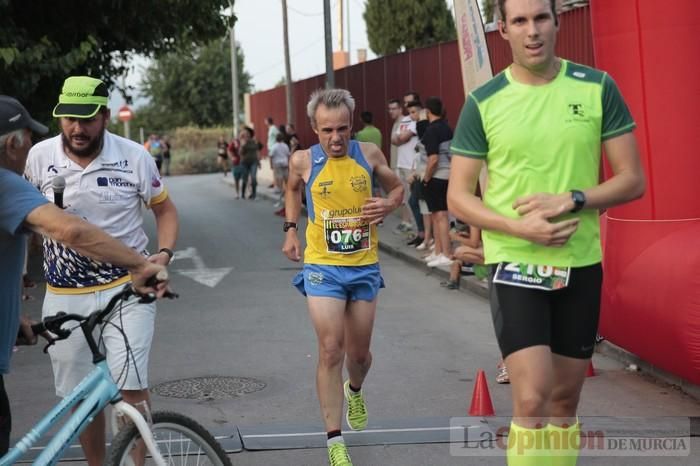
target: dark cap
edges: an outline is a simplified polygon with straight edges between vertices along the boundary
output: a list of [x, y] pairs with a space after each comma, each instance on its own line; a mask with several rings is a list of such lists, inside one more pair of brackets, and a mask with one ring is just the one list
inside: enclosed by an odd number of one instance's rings
[[0, 95], [0, 136], [4, 135], [17, 130], [27, 128], [33, 132], [42, 135], [48, 133], [48, 128], [33, 119], [23, 105], [17, 100], [8, 96]]

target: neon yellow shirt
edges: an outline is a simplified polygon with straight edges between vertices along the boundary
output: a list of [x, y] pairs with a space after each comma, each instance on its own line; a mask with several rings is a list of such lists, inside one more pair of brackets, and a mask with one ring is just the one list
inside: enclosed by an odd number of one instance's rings
[[[489, 182], [483, 202], [490, 209], [506, 217], [517, 218], [518, 214], [511, 205], [519, 197], [539, 192], [560, 193], [576, 189], [583, 190], [599, 184], [601, 141], [632, 131], [636, 126], [614, 81], [604, 72], [563, 60], [560, 72], [551, 82], [540, 86], [525, 85], [514, 80], [508, 68], [469, 95], [461, 113], [450, 150], [453, 154], [486, 160]], [[598, 263], [602, 258], [597, 210], [585, 209], [574, 214], [562, 215], [557, 221], [576, 216], [580, 218], [579, 228], [563, 247], [555, 248], [540, 245], [495, 231], [483, 231], [483, 239], [486, 263], [515, 262], [566, 267], [579, 267]]]

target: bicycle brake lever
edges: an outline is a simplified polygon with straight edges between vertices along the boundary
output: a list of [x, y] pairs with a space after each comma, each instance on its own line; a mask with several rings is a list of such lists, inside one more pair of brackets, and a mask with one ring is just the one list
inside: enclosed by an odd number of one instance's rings
[[55, 344], [56, 339], [53, 339], [53, 338], [44, 346], [43, 351], [44, 354], [48, 354], [48, 348]]

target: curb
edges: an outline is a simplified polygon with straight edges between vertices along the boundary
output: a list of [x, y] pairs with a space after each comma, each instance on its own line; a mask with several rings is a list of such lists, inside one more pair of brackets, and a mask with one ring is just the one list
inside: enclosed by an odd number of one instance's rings
[[694, 399], [700, 401], [700, 386], [693, 384], [650, 363], [642, 359], [638, 356], [606, 340], [596, 344], [596, 352], [624, 364], [627, 369], [632, 364], [636, 365], [640, 374], [645, 374], [658, 381], [672, 386]]

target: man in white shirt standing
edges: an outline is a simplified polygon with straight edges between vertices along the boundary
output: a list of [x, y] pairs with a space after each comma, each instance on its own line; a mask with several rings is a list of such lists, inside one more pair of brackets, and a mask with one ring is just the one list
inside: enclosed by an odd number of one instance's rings
[[[100, 80], [85, 76], [67, 78], [52, 116], [59, 118], [60, 135], [43, 141], [32, 148], [29, 154], [25, 174], [46, 198], [110, 234], [154, 263], [165, 265], [172, 259], [178, 228], [177, 212], [163, 184], [154, 160], [142, 145], [112, 134], [106, 130], [110, 117], [107, 86]], [[132, 278], [126, 269], [88, 258], [68, 246], [46, 237], [44, 241], [44, 267], [47, 283], [47, 289], [42, 312], [44, 316], [66, 311], [86, 315], [104, 306]], [[141, 303], [136, 297], [124, 302], [112, 318], [113, 325], [106, 325], [102, 334], [108, 364], [124, 400], [142, 410], [148, 405], [148, 360], [154, 329], [156, 305]], [[89, 351], [84, 337], [76, 331], [69, 339], [59, 342], [50, 350], [57, 396], [66, 397], [93, 368]], [[101, 412], [79, 438], [90, 466], [104, 465], [105, 447], [105, 420]], [[143, 220], [141, 207], [145, 205], [153, 212], [157, 224], [158, 252], [151, 255], [146, 251], [148, 240], [142, 226]], [[55, 194], [61, 185], [65, 185], [61, 203]], [[128, 347], [117, 326], [121, 328], [128, 339]]]
[[[391, 143], [397, 146], [397, 158], [395, 170], [401, 181], [404, 187], [404, 197], [400, 211], [402, 221], [393, 232], [399, 234], [406, 233], [414, 229], [413, 216], [408, 204], [410, 193], [409, 187], [413, 174], [417, 155], [416, 150], [416, 145], [418, 141], [416, 126], [416, 122], [412, 119], [410, 115], [402, 115], [391, 137]], [[403, 108], [407, 109], [410, 102], [419, 102], [419, 96], [414, 91], [405, 95], [403, 99]]]

